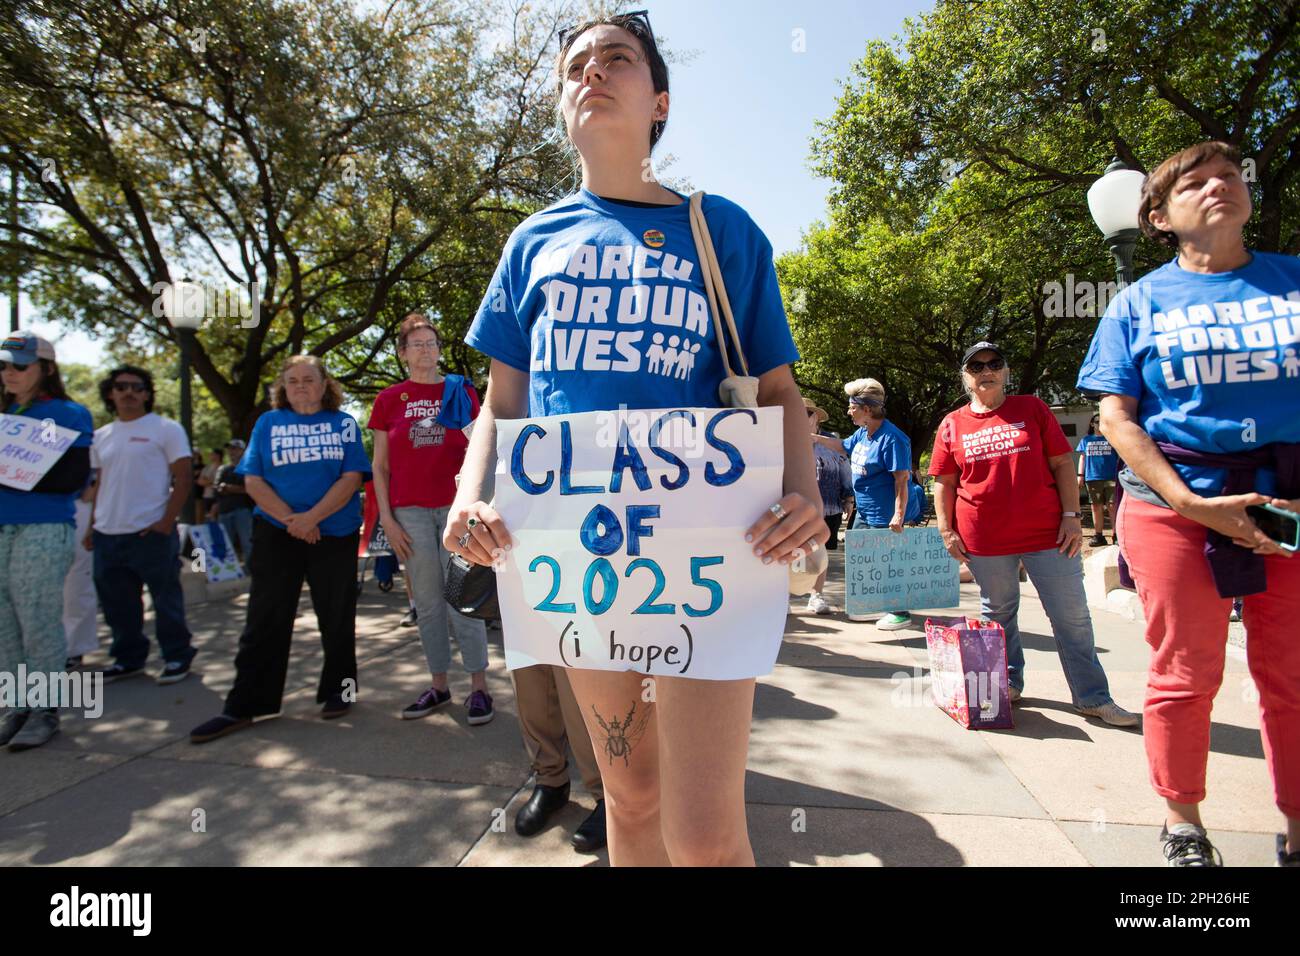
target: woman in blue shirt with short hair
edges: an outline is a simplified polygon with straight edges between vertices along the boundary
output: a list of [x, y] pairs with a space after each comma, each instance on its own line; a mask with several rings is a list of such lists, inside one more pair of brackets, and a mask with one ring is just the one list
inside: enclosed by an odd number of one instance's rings
[[256, 505], [249, 569], [252, 577], [246, 626], [240, 638], [235, 681], [221, 714], [191, 731], [191, 743], [202, 743], [251, 725], [253, 718], [279, 714], [287, 671], [292, 633], [304, 578], [309, 586], [325, 656], [316, 696], [325, 720], [344, 716], [357, 696], [357, 669], [355, 652], [356, 562], [362, 516], [360, 490], [372, 473], [357, 421], [341, 409], [342, 391], [315, 355], [295, 355], [287, 361], [275, 385], [273, 409], [259, 417], [237, 470]]

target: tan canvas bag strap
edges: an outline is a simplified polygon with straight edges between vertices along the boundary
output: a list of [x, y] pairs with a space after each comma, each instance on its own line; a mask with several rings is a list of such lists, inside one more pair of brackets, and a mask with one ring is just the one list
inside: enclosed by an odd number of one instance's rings
[[[701, 265], [703, 279], [713, 315], [715, 331], [727, 376], [731, 377], [734, 373], [729, 361], [727, 343], [730, 342], [741, 368], [741, 374], [748, 376], [747, 362], [742, 348], [720, 268], [702, 208], [703, 191], [696, 191], [690, 198], [690, 212], [692, 231]], [[724, 320], [726, 325], [725, 333], [723, 327]]]

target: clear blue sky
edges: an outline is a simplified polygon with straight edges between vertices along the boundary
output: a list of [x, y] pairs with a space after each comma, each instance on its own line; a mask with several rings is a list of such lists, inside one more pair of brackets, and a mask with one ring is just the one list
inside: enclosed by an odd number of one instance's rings
[[[868, 40], [901, 36], [904, 19], [932, 9], [931, 0], [807, 0], [801, 3], [790, 0], [646, 0], [653, 30], [673, 50], [699, 52], [693, 61], [670, 67], [671, 117], [655, 156], [671, 153], [678, 159], [664, 174], [687, 178], [696, 188], [724, 195], [745, 207], [768, 236], [778, 254], [798, 248], [801, 230], [823, 216], [829, 184], [810, 172], [810, 142], [817, 121], [829, 119], [852, 64], [863, 55]], [[805, 52], [794, 52], [795, 30], [803, 30]]]
[[[724, 195], [744, 206], [769, 237], [777, 254], [799, 247], [802, 229], [823, 216], [829, 183], [815, 178], [809, 170], [810, 142], [816, 121], [829, 118], [852, 63], [861, 57], [869, 39], [889, 39], [901, 33], [904, 18], [932, 9], [933, 0], [749, 0], [629, 0], [628, 9], [648, 8], [653, 29], [673, 51], [696, 53], [690, 61], [670, 66], [671, 102], [669, 123], [656, 153], [656, 164], [669, 153], [677, 159], [663, 174], [687, 179], [697, 188]], [[61, 360], [98, 365], [105, 359], [100, 344], [80, 333], [67, 334], [54, 323], [42, 323], [25, 298], [21, 304], [22, 324], [56, 340]], [[801, 30], [803, 50], [798, 52], [796, 30]], [[4, 298], [2, 315], [7, 316], [8, 304]]]

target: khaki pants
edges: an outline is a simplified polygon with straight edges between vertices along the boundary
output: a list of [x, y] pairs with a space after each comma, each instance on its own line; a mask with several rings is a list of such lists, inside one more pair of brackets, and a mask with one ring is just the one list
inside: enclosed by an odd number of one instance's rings
[[515, 690], [516, 705], [525, 748], [539, 785], [559, 787], [569, 782], [566, 741], [572, 750], [585, 787], [597, 799], [603, 799], [603, 786], [591, 742], [564, 668], [545, 664], [517, 669], [511, 672]]

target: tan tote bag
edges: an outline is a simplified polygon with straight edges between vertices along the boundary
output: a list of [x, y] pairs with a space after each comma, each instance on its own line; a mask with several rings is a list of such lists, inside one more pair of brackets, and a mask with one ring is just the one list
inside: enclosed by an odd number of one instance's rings
[[[703, 190], [691, 194], [689, 202], [690, 222], [719, 350], [726, 374], [717, 390], [723, 407], [740, 408], [758, 408], [758, 378], [750, 375], [711, 236], [702, 210]], [[828, 567], [828, 556], [825, 548], [818, 546], [817, 550], [790, 563], [790, 594], [801, 595], [811, 592], [817, 579]], [[730, 362], [729, 346], [734, 350], [740, 375]]]

